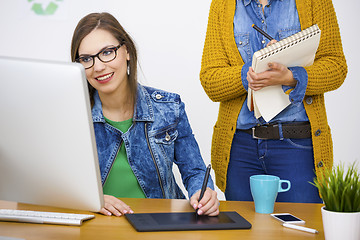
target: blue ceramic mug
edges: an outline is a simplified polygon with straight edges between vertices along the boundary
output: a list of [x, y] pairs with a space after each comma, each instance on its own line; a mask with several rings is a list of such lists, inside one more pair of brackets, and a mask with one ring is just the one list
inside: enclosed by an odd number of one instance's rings
[[[280, 178], [276, 176], [270, 175], [254, 175], [250, 177], [250, 187], [253, 198], [255, 205], [255, 211], [258, 213], [263, 213], [268, 214], [273, 212], [275, 202], [278, 192], [285, 192], [289, 190], [291, 186], [290, 181], [286, 180], [280, 180]], [[282, 188], [282, 183], [287, 183], [287, 188]]]

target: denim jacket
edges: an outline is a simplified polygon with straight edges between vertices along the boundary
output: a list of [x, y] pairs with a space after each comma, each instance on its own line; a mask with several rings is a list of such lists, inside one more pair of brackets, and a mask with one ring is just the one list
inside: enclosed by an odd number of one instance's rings
[[[148, 87], [138, 84], [137, 99], [133, 119], [133, 123], [127, 132], [123, 133], [106, 123], [102, 111], [102, 105], [97, 91], [94, 95], [94, 105], [92, 109], [92, 113], [101, 175], [102, 184], [104, 184], [119, 150], [121, 144], [125, 144], [128, 161], [134, 174], [147, 198], [185, 198], [184, 194], [176, 183], [172, 170], [174, 162], [178, 166], [182, 179], [184, 185], [187, 190], [190, 197], [201, 188], [205, 172], [205, 165], [201, 156], [199, 148], [191, 129], [185, 112], [184, 103], [182, 103], [179, 95]], [[209, 179], [208, 186], [214, 189], [213, 182]]]

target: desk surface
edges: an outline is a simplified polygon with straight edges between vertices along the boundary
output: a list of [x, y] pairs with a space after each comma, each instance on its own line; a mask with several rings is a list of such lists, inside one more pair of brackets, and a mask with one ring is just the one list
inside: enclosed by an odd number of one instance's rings
[[[286, 228], [280, 225], [280, 222], [274, 219], [268, 214], [263, 214], [255, 213], [253, 202], [221, 201], [220, 211], [236, 211], [252, 224], [251, 230], [226, 230], [162, 232], [137, 232], [128, 222], [125, 217], [110, 217], [99, 214], [95, 214], [95, 219], [85, 221], [81, 227], [69, 226], [40, 224], [5, 222], [0, 222], [0, 236], [27, 239], [124, 239], [131, 240], [140, 239], [144, 240], [149, 239], [167, 239], [179, 240], [204, 239], [208, 240], [217, 239], [250, 239], [269, 240], [290, 239], [294, 240], [301, 239], [324, 239], [321, 212], [321, 204], [279, 203], [276, 202], [274, 212], [288, 212], [306, 221], [304, 226], [317, 229], [320, 234], [314, 234]], [[140, 199], [123, 199], [136, 213], [147, 212], [186, 212], [193, 211], [187, 200]], [[0, 201], [0, 208], [5, 208], [26, 210], [53, 211], [83, 213], [90, 213], [83, 211], [75, 211], [50, 207], [46, 207], [12, 202]]]

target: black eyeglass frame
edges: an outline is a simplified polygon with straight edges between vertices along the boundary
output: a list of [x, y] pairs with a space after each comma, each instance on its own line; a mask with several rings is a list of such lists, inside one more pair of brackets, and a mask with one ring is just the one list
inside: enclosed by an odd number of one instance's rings
[[[85, 69], [89, 69], [94, 66], [95, 62], [95, 57], [97, 57], [101, 62], [105, 63], [113, 61], [117, 56], [117, 50], [124, 44], [120, 43], [118, 46], [112, 47], [107, 47], [97, 53], [98, 54], [92, 55], [87, 55], [79, 57], [76, 60], [75, 58], [75, 62], [81, 63], [80, 62], [80, 60], [85, 57], [91, 57], [92, 59], [92, 65], [90, 67], [86, 67]], [[102, 60], [99, 56], [100, 54], [109, 49], [114, 50], [115, 54], [114, 58], [110, 60], [106, 61]]]

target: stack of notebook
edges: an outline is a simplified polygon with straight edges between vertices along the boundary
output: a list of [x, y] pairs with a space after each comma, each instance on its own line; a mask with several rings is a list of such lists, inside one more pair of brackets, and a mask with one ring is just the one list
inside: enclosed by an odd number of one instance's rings
[[[252, 67], [256, 74], [268, 70], [268, 63], [273, 62], [280, 63], [288, 67], [302, 66], [303, 67], [309, 66], [313, 64], [315, 56], [320, 40], [321, 31], [317, 25], [314, 25], [282, 40], [260, 50], [254, 53], [252, 63]], [[248, 92], [248, 106], [249, 110], [253, 111], [256, 118], [263, 117], [265, 121], [269, 122], [273, 118], [289, 105], [290, 103], [288, 95], [284, 93], [281, 85], [276, 85], [274, 86], [269, 86], [257, 91], [253, 91], [249, 87]]]

